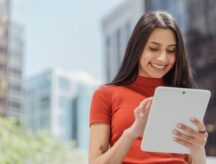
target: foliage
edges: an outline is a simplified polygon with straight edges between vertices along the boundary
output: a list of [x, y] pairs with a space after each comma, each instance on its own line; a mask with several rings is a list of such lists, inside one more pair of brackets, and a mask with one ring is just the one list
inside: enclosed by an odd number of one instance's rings
[[4, 118], [0, 118], [0, 164], [50, 164], [48, 163], [55, 164], [83, 163], [85, 159], [84, 159], [83, 155], [78, 155], [73, 149], [74, 142], [61, 142], [55, 138], [50, 136], [47, 132], [41, 132], [37, 134], [30, 133], [26, 133], [21, 124], [20, 126], [16, 120], [13, 120]]

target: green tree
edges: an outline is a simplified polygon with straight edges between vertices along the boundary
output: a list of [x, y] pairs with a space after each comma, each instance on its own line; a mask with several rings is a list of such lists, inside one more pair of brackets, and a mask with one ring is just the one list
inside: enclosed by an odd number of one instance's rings
[[17, 121], [9, 119], [4, 118], [0, 118], [0, 164], [58, 164], [85, 163], [86, 158], [74, 152], [73, 148], [74, 142], [61, 142], [53, 137], [51, 137], [48, 133], [44, 132], [37, 134], [26, 133], [21, 125], [17, 124]]

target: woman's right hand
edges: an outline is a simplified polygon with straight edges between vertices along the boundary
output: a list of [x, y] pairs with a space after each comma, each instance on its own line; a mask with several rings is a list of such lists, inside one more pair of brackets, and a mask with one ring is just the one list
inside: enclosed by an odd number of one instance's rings
[[130, 133], [130, 136], [134, 139], [139, 138], [137, 137], [142, 137], [143, 135], [143, 134], [146, 124], [150, 109], [153, 98], [154, 97], [150, 97], [145, 99], [144, 99], [140, 104], [134, 111], [134, 115], [135, 119], [133, 123], [127, 130], [128, 133]]

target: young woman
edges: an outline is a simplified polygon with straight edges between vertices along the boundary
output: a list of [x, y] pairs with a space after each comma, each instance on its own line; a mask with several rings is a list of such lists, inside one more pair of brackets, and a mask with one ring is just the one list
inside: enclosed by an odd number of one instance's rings
[[[142, 16], [136, 25], [128, 44], [122, 64], [116, 76], [112, 82], [98, 88], [93, 95], [90, 114], [90, 136], [89, 159], [89, 164], [157, 164], [183, 164], [187, 163], [200, 164], [206, 164], [205, 146], [207, 139], [207, 135], [206, 128], [202, 120], [191, 118], [191, 121], [198, 127], [199, 132], [183, 124], [178, 123], [176, 129], [172, 129], [174, 141], [190, 149], [190, 155], [167, 153], [159, 153], [141, 152], [140, 147], [142, 137], [155, 88], [161, 86], [185, 87], [189, 88], [193, 87], [193, 79], [191, 74], [187, 57], [185, 51], [183, 40], [179, 29], [174, 19], [170, 14], [163, 12], [150, 12]], [[157, 123], [160, 124], [160, 119]]]

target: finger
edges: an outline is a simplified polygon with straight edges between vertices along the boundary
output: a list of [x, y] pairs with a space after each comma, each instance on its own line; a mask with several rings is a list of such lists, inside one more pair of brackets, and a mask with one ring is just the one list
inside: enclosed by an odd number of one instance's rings
[[153, 98], [152, 98], [150, 99], [149, 99], [146, 105], [146, 109], [150, 109], [152, 102]]
[[199, 135], [198, 132], [191, 128], [181, 123], [179, 123], [178, 122], [177, 127], [187, 133], [188, 135], [193, 136], [195, 137]]
[[134, 114], [135, 118], [142, 117], [145, 115], [146, 111], [147, 110], [143, 110], [144, 107], [140, 105], [136, 107], [134, 111]]
[[149, 111], [149, 109], [145, 106], [148, 104], [152, 101], [152, 97], [150, 97], [145, 99], [140, 103], [140, 105], [135, 109], [134, 113], [136, 117], [142, 117], [146, 116], [147, 118]]
[[[182, 124], [178, 124], [177, 127], [182, 130], [186, 132], [188, 135], [189, 136], [193, 136], [194, 140], [192, 141], [194, 144], [198, 144], [205, 145], [206, 143], [208, 134], [207, 133], [205, 134], [200, 133], [191, 128], [186, 126], [187, 125]], [[186, 139], [190, 139], [186, 136], [185, 137]]]
[[199, 131], [206, 131], [206, 127], [203, 122], [204, 121], [200, 121], [199, 119], [193, 117], [193, 118], [190, 119], [192, 123], [193, 123], [198, 127]]
[[194, 136], [187, 135], [183, 133], [178, 130], [174, 129], [173, 131], [172, 129], [172, 132], [176, 137], [182, 139], [180, 140], [188, 141], [186, 142], [190, 143], [194, 145], [197, 145], [198, 142], [197, 142], [196, 138], [192, 137]]
[[134, 116], [137, 117], [139, 115], [140, 111], [140, 106], [137, 106], [134, 111]]
[[175, 137], [174, 136], [173, 140], [178, 143], [189, 148], [190, 149], [191, 149], [193, 145], [190, 143], [179, 138]]
[[182, 139], [194, 145], [202, 146], [202, 145], [204, 146], [205, 145], [207, 141], [207, 137], [203, 136], [196, 137], [185, 134], [179, 131], [180, 130], [173, 129], [173, 131], [172, 131], [174, 135], [178, 136], [177, 137]]
[[193, 147], [200, 147], [205, 146], [206, 142], [207, 142], [207, 138], [203, 137], [199, 140], [198, 139], [193, 137], [194, 136], [185, 135], [187, 134], [182, 133], [179, 131], [175, 129], [172, 131], [175, 136], [177, 136], [174, 138], [179, 138], [177, 139], [181, 140], [181, 143], [183, 143], [183, 141], [187, 143], [182, 144], [185, 145], [187, 145], [192, 148]]
[[[150, 106], [153, 98], [151, 97], [144, 99], [140, 104], [141, 107], [147, 109], [149, 109], [148, 105], [149, 106]], [[150, 103], [150, 104], [149, 105], [149, 103]]]
[[144, 116], [144, 115], [148, 115], [149, 111], [149, 109], [144, 108], [140, 108], [140, 114]]

